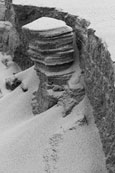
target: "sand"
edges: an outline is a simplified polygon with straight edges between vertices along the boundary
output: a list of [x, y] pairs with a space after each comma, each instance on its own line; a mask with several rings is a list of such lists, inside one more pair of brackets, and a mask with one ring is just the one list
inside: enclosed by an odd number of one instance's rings
[[[32, 113], [31, 101], [32, 97], [32, 93], [38, 88], [39, 84], [39, 79], [34, 70], [34, 66], [24, 71], [16, 73], [15, 77], [21, 80], [22, 84], [12, 91], [3, 92], [3, 96], [0, 100], [0, 173], [63, 173], [102, 173], [106, 173], [105, 165], [105, 161], [99, 134], [98, 130], [95, 124], [91, 109], [89, 105], [87, 97], [78, 105], [77, 105], [69, 115], [64, 118], [63, 115], [63, 108], [60, 106], [55, 106], [41, 114], [34, 116]], [[8, 78], [11, 71], [11, 77], [12, 79], [12, 74], [15, 70], [13, 71], [15, 64], [11, 63], [12, 65], [6, 68], [4, 64], [1, 62], [4, 57], [0, 55], [0, 80], [2, 84], [2, 78]], [[82, 124], [81, 121], [83, 118], [85, 113], [88, 113], [88, 120], [89, 124]], [[22, 91], [22, 86], [27, 88], [26, 92]], [[4, 84], [4, 91], [7, 90]]]

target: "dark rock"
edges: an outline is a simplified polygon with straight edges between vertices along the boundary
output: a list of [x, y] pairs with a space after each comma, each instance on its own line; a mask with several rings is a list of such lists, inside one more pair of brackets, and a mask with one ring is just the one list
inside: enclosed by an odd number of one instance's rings
[[4, 97], [3, 96], [1, 88], [0, 91], [0, 98]]
[[28, 90], [27, 86], [25, 86], [22, 82], [21, 84], [21, 88], [23, 92], [27, 92]]
[[89, 26], [89, 22], [84, 19], [79, 19], [79, 17], [68, 13], [60, 10], [58, 10], [55, 8], [44, 7], [40, 7], [24, 5], [25, 6], [21, 5], [17, 5], [13, 4], [13, 5], [16, 15], [18, 22], [18, 24], [20, 27], [29, 23], [36, 20], [37, 19], [43, 17], [49, 17], [61, 20], [66, 22], [67, 25], [72, 27], [73, 28], [77, 25], [81, 27], [82, 25], [82, 28], [87, 28], [85, 27]]
[[53, 91], [64, 91], [64, 90], [63, 86], [55, 85], [53, 87]]
[[12, 24], [10, 22], [6, 21], [0, 21], [0, 51], [3, 52], [7, 52], [9, 48], [8, 41], [9, 43], [9, 34], [12, 28]]
[[7, 89], [12, 91], [16, 88], [21, 84], [21, 81], [17, 78], [14, 77], [12, 80], [12, 78], [6, 79], [6, 83], [5, 84]]
[[93, 107], [94, 111], [95, 121], [99, 130], [102, 141], [103, 147], [106, 157], [107, 167], [110, 173], [115, 171], [115, 166], [114, 162], [108, 163], [108, 156], [109, 154], [109, 159], [113, 157], [115, 153], [114, 146], [112, 149], [111, 146], [115, 144], [115, 115], [115, 98], [114, 77], [114, 73], [111, 59], [110, 54], [107, 49], [102, 42], [98, 37], [93, 34], [95, 33], [88, 32], [88, 35], [87, 40], [80, 53], [80, 57], [81, 67], [82, 68], [84, 72], [84, 76], [86, 87], [86, 92]]
[[[12, 56], [14, 61], [23, 69], [25, 69], [33, 65], [32, 61], [29, 59], [27, 54], [25, 50], [26, 50], [26, 44], [21, 32], [21, 28], [17, 26], [19, 25], [18, 24], [16, 14], [13, 7], [12, 2], [12, 0], [4, 0], [0, 1], [0, 21], [3, 21], [7, 23], [9, 22], [11, 24], [11, 28], [10, 30], [6, 32], [6, 31], [4, 28], [5, 36], [4, 34], [0, 36], [0, 50], [6, 53], [7, 54]], [[1, 40], [3, 40], [3, 43], [1, 43]], [[4, 47], [1, 46], [4, 45]]]
[[0, 21], [4, 21], [5, 19], [5, 10], [6, 12], [5, 0], [1, 0], [3, 1], [0, 1]]
[[57, 98], [55, 98], [52, 96], [48, 94], [46, 82], [47, 78], [46, 77], [41, 75], [41, 72], [39, 75], [40, 79], [40, 83], [38, 91], [34, 93], [34, 96], [32, 100], [32, 109], [34, 114], [38, 114], [43, 112], [54, 106], [56, 104], [57, 104], [58, 101]]

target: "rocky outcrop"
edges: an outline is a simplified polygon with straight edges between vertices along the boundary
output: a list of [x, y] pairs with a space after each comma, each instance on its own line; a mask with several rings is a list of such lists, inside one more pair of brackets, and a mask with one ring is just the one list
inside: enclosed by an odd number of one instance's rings
[[80, 25], [82, 25], [84, 29], [88, 24], [89, 26], [89, 22], [85, 22], [87, 21], [84, 19], [80, 20], [78, 17], [67, 13], [68, 12], [59, 11], [55, 8], [41, 7], [29, 6], [17, 5], [13, 4], [13, 7], [15, 14], [16, 17], [15, 18], [16, 27], [19, 34], [20, 41], [19, 46], [18, 45], [16, 50], [15, 48], [14, 55], [14, 61], [15, 61], [20, 65], [22, 69], [28, 68], [29, 66], [33, 65], [32, 61], [31, 61], [29, 56], [27, 52], [27, 48], [28, 40], [25, 39], [25, 35], [22, 34], [22, 32], [21, 27], [41, 17], [50, 17], [62, 20], [66, 22], [68, 26], [70, 26], [75, 27], [76, 23], [80, 28]]
[[[32, 60], [34, 61], [35, 65], [35, 69], [40, 79], [40, 85], [38, 90], [39, 91], [35, 93], [35, 98], [33, 98], [33, 113], [36, 114], [46, 111], [48, 109], [58, 103], [63, 104], [64, 108], [64, 116], [66, 116], [72, 109], [76, 104], [77, 101], [79, 103], [80, 99], [81, 101], [80, 95], [83, 99], [84, 92], [83, 88], [77, 87], [72, 90], [71, 89], [68, 82], [76, 70], [80, 70], [78, 62], [79, 58], [79, 53], [74, 51], [74, 33], [72, 28], [68, 26], [63, 22], [62, 21], [50, 18], [45, 17], [37, 20], [30, 24], [26, 25], [23, 27], [24, 33], [28, 32], [29, 40], [29, 49], [28, 51]], [[49, 27], [48, 28], [48, 23], [50, 23]], [[37, 28], [36, 28], [32, 26], [37, 26]], [[78, 98], [79, 95], [79, 100]]]
[[90, 24], [89, 23], [88, 21], [87, 23], [85, 19], [81, 19], [80, 21], [79, 17], [60, 10], [58, 10], [55, 8], [44, 7], [40, 7], [25, 5], [17, 5], [13, 4], [14, 10], [16, 14], [18, 27], [19, 26], [21, 27], [23, 26], [34, 21], [35, 20], [42, 17], [50, 17], [64, 21], [68, 24], [66, 25], [72, 26], [74, 27], [76, 23], [81, 23], [81, 25], [85, 27], [85, 26]]
[[2, 51], [2, 53], [5, 53], [12, 56], [12, 58], [14, 57], [14, 53], [19, 45], [20, 42], [18, 33], [17, 32], [15, 28], [12, 24], [11, 22], [7, 21], [0, 21], [0, 51]]
[[4, 21], [5, 19], [5, 13], [6, 9], [5, 4], [5, 0], [0, 0], [0, 21]]
[[[25, 69], [33, 65], [32, 61], [28, 58], [28, 54], [27, 56], [25, 49], [26, 51], [26, 44], [24, 40], [24, 38], [21, 31], [21, 28], [19, 27], [18, 26], [17, 18], [15, 13], [14, 8], [12, 4], [12, 0], [2, 0], [4, 1], [0, 1], [0, 35], [0, 50], [7, 54], [7, 55], [11, 55], [13, 60], [23, 69]], [[10, 28], [8, 30], [8, 24]], [[7, 28], [6, 26], [7, 24]]]
[[[26, 24], [35, 20], [43, 16], [47, 16], [61, 19], [66, 21], [69, 22], [68, 25], [74, 25], [75, 21], [78, 23], [81, 22], [76, 16], [70, 15], [67, 13], [59, 11], [54, 8], [42, 7], [34, 7], [19, 5], [20, 6], [14, 5], [12, 5], [12, 0], [5, 0], [0, 2], [3, 4], [0, 7], [3, 11], [3, 13], [1, 12], [0, 14], [3, 16], [0, 20], [2, 20], [9, 21], [12, 25], [13, 26], [10, 32], [9, 39], [10, 40], [8, 44], [9, 48], [9, 49], [6, 53], [11, 55], [13, 58], [13, 59], [21, 68], [23, 70], [33, 65], [33, 63], [30, 58], [27, 52], [27, 40], [25, 40], [25, 36], [22, 34], [22, 30], [21, 27]], [[85, 20], [82, 20], [82, 22], [84, 26], [87, 25]], [[58, 16], [57, 14], [58, 12]]]
[[[11, 35], [13, 36], [12, 39], [12, 43], [15, 44], [16, 44], [16, 41], [14, 39], [15, 35], [14, 37], [15, 34], [13, 26], [14, 21], [12, 20], [8, 20], [13, 18], [10, 16], [14, 16], [12, 15], [10, 15], [11, 7], [11, 0], [3, 0], [1, 1], [0, 2], [0, 50], [6, 53], [8, 53], [10, 48], [12, 47], [11, 44], [11, 38], [10, 40]], [[9, 15], [6, 14], [8, 13]], [[11, 33], [12, 31], [12, 35]], [[11, 51], [12, 53], [12, 50]]]
[[12, 91], [16, 88], [21, 84], [21, 81], [17, 78], [14, 76], [11, 78], [6, 79], [5, 84], [7, 89]]
[[4, 21], [0, 21], [0, 51], [5, 52], [7, 52], [9, 48], [9, 43], [8, 45], [9, 39], [9, 35], [10, 31], [12, 28], [12, 24], [10, 22]]
[[15, 14], [13, 10], [13, 7], [11, 3], [11, 0], [2, 0], [4, 1], [0, 1], [1, 5], [0, 3], [0, 15], [2, 15], [2, 17], [0, 17], [0, 50], [4, 53], [9, 54], [13, 56], [16, 48], [19, 44], [19, 37], [15, 27]]
[[12, 0], [5, 0], [5, 5], [6, 9], [5, 14], [5, 20], [11, 22], [13, 26], [16, 26], [16, 17], [14, 9], [12, 5]]
[[[114, 131], [115, 133], [115, 98], [114, 79], [114, 75], [111, 58], [109, 53], [107, 49], [100, 39], [96, 36], [94, 30], [86, 28], [89, 24], [85, 19], [80, 19], [76, 16], [66, 13], [68, 12], [59, 11], [54, 8], [40, 7], [24, 6], [20, 5], [18, 6], [14, 5], [14, 9], [16, 14], [17, 20], [17, 25], [20, 29], [24, 25], [37, 19], [41, 17], [45, 17], [45, 16], [54, 18], [62, 20], [69, 26], [73, 28], [75, 42], [74, 46], [74, 50], [79, 53], [79, 64], [81, 68], [80, 72], [76, 69], [71, 78], [70, 82], [68, 82], [69, 86], [69, 90], [68, 88], [64, 89], [64, 94], [62, 94], [61, 101], [65, 98], [66, 102], [64, 101], [65, 108], [72, 104], [71, 108], [67, 112], [71, 111], [72, 107], [77, 103], [76, 99], [72, 99], [70, 98], [76, 98], [76, 96], [74, 97], [74, 94], [78, 93], [78, 89], [77, 92], [74, 87], [79, 83], [80, 88], [85, 85], [85, 91], [87, 95], [94, 110], [95, 120], [99, 130], [103, 145], [103, 148], [105, 152], [106, 158], [107, 167], [110, 173], [115, 173], [115, 139], [114, 141], [115, 136]], [[41, 100], [41, 105], [44, 103], [45, 108], [42, 107], [42, 110], [40, 112], [47, 109], [48, 105], [49, 98], [44, 96], [50, 95], [48, 93], [44, 93], [49, 89], [46, 85], [40, 85], [41, 91], [35, 93], [36, 101], [35, 102], [36, 108], [39, 107], [39, 95], [44, 92], [43, 100]], [[37, 46], [39, 46], [39, 52], [34, 46], [35, 50], [33, 51], [33, 42], [31, 46], [31, 50], [35, 55], [34, 59], [36, 59], [38, 53], [48, 46], [48, 49], [51, 49], [49, 45], [45, 44], [45, 48], [43, 42], [43, 41], [37, 40]], [[47, 77], [43, 74], [39, 73], [40, 79], [44, 81], [41, 83], [47, 83]], [[63, 89], [59, 87], [60, 85], [54, 87], [54, 90], [63, 90]], [[47, 64], [45, 62], [45, 70], [49, 70], [46, 67]], [[74, 92], [70, 88], [74, 88]], [[46, 102], [44, 102], [45, 98], [46, 98]], [[36, 65], [36, 66], [38, 70], [38, 66]], [[53, 105], [51, 104], [49, 107]], [[77, 50], [78, 47], [78, 52]], [[35, 110], [38, 111], [40, 110]]]
[[[4, 21], [7, 20], [6, 14], [9, 13], [10, 15], [9, 10], [10, 9], [12, 0], [0, 0], [0, 21]], [[10, 18], [10, 16], [7, 17]]]
[[114, 74], [113, 67], [110, 54], [107, 49], [105, 45], [103, 44], [101, 39], [100, 39], [96, 36], [95, 35], [93, 30], [88, 30], [88, 38], [86, 43], [84, 47], [84, 53], [80, 53], [82, 54], [81, 59], [82, 68], [84, 69], [84, 75], [86, 87], [86, 91], [90, 100], [91, 103], [94, 109], [94, 114], [96, 123], [99, 130], [103, 145], [107, 161], [107, 166], [109, 170], [109, 172], [114, 172], [115, 170], [115, 161], [114, 163], [115, 157], [115, 97], [114, 78]]
[[[74, 61], [74, 57], [73, 40], [73, 33], [72, 28], [69, 27], [65, 25], [66, 26], [64, 26], [57, 28], [41, 30], [41, 29], [36, 31], [31, 29], [30, 32], [29, 50], [28, 51], [32, 60], [35, 62], [35, 68], [38, 72], [39, 74], [39, 71], [44, 74], [47, 78], [48, 79], [48, 83], [50, 84], [54, 82], [57, 85], [64, 85], [70, 77], [73, 70], [74, 69], [70, 69]], [[44, 20], [48, 20], [47, 22], [51, 23], [55, 21], [56, 22], [58, 22], [58, 26], [60, 21], [55, 19], [49, 18], [42, 18], [37, 21], [36, 20], [32, 25], [34, 26], [34, 23], [39, 27], [41, 24], [42, 23], [44, 23], [45, 27], [46, 27]], [[40, 23], [38, 26], [37, 24], [36, 24], [37, 22]], [[29, 27], [29, 25], [24, 26], [27, 27]]]

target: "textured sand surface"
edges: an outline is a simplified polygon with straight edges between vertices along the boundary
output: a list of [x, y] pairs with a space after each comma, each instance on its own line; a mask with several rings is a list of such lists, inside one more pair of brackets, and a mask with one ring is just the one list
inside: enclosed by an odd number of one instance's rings
[[[16, 77], [22, 81], [21, 85], [11, 92], [4, 92], [3, 96], [0, 100], [0, 172], [3, 173], [60, 173], [98, 173], [106, 173], [105, 166], [104, 155], [102, 150], [102, 146], [100, 140], [99, 134], [96, 126], [88, 103], [86, 98], [78, 105], [74, 108], [70, 115], [64, 118], [63, 118], [62, 114], [63, 110], [61, 106], [56, 106], [43, 113], [36, 116], [32, 114], [31, 104], [32, 94], [37, 88], [39, 84], [39, 80], [35, 72], [33, 67], [25, 71], [15, 74]], [[6, 78], [11, 66], [6, 68], [1, 61], [4, 57], [0, 56], [0, 76], [1, 81], [1, 77]], [[85, 112], [89, 112], [88, 119], [89, 117], [89, 124], [80, 125], [80, 121], [84, 116]], [[22, 86], [28, 88], [27, 92], [23, 92]], [[12, 70], [16, 66], [12, 63]], [[6, 90], [5, 85], [4, 86], [4, 90]], [[13, 72], [11, 71], [11, 77]]]

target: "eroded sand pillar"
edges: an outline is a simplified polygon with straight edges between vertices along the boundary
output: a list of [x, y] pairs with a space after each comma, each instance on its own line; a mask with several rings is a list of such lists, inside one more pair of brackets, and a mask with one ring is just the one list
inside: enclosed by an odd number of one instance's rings
[[[29, 48], [28, 52], [30, 55], [35, 64], [35, 69], [40, 79], [40, 85], [38, 90], [35, 94], [35, 98], [33, 100], [33, 111], [36, 115], [36, 113], [40, 113], [48, 109], [54, 105], [60, 102], [61, 102], [65, 103], [68, 99], [68, 105], [75, 104], [76, 104], [76, 96], [73, 96], [76, 89], [71, 90], [69, 81], [76, 82], [76, 86], [79, 79], [80, 71], [80, 70], [78, 62], [79, 56], [78, 51], [76, 55], [76, 52], [74, 43], [74, 34], [73, 29], [65, 24], [65, 22], [51, 18], [45, 17], [43, 17], [29, 24], [24, 26], [23, 29], [29, 32]], [[73, 73], [74, 75], [74, 79], [70, 80], [71, 77], [72, 79]], [[73, 80], [78, 76], [77, 77], [77, 82]], [[81, 91], [80, 87], [80, 91], [76, 92], [77, 94]], [[37, 104], [37, 112], [36, 109], [36, 102]], [[74, 74], [77, 71], [76, 77], [75, 74]], [[72, 100], [75, 99], [74, 101]]]

